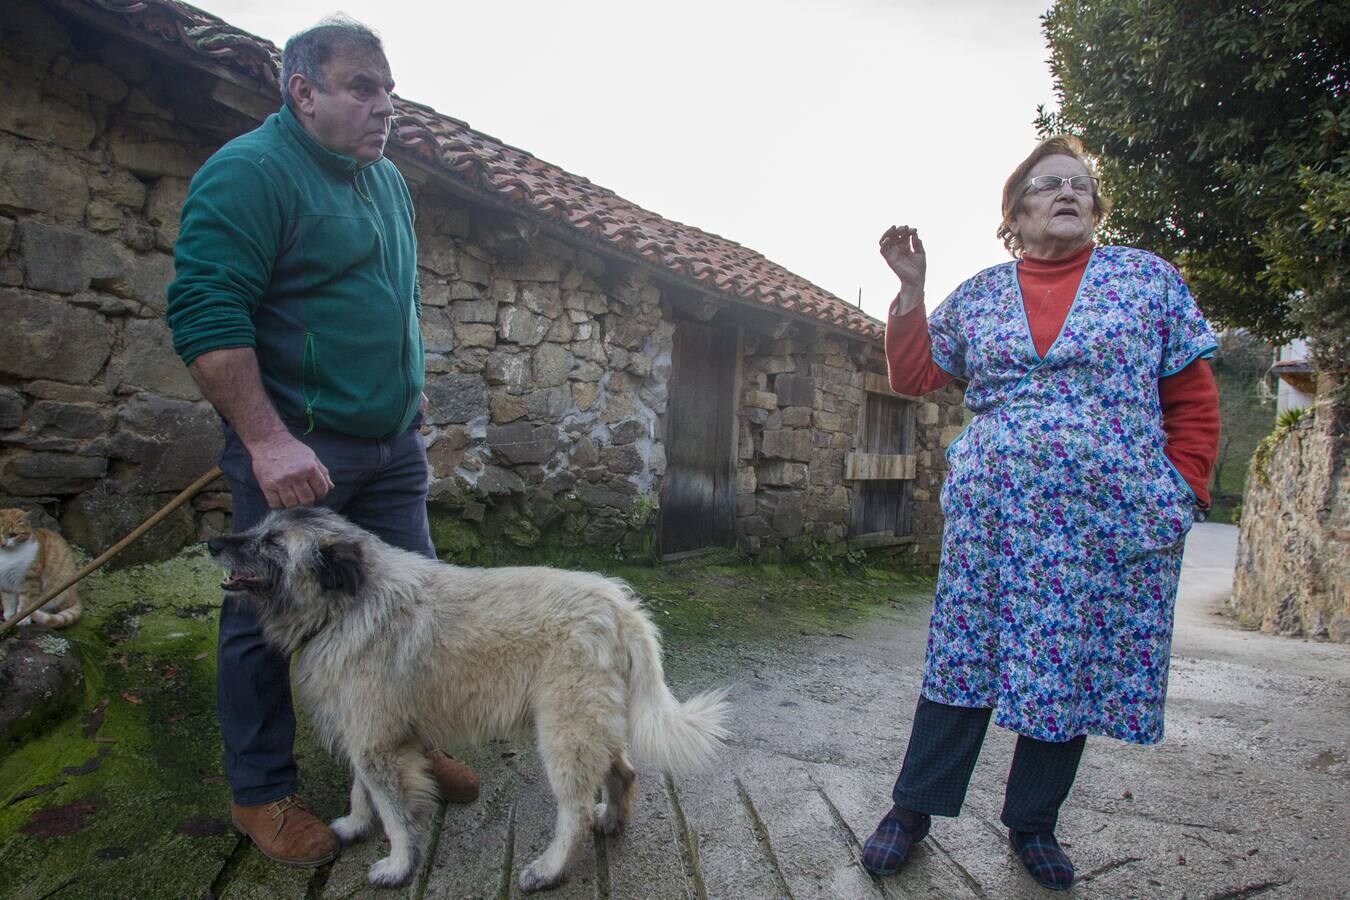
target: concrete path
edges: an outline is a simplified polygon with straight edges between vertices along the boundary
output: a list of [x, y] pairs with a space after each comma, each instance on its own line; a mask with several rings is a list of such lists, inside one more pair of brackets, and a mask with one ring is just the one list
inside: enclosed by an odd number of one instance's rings
[[[547, 896], [571, 898], [1017, 898], [1043, 895], [1010, 852], [998, 815], [1014, 736], [992, 727], [962, 817], [940, 820], [900, 875], [877, 880], [858, 866], [860, 844], [886, 809], [917, 697], [928, 610], [897, 605], [850, 634], [805, 635], [790, 647], [748, 650], [732, 641], [696, 665], [671, 664], [678, 695], [731, 682], [737, 735], [717, 772], [673, 779], [641, 770], [637, 820], [619, 838], [590, 840], [570, 882]], [[1071, 896], [1224, 898], [1271, 897], [1329, 898], [1350, 896], [1350, 648], [1239, 631], [1219, 613], [1230, 591], [1236, 532], [1231, 526], [1204, 524], [1191, 534], [1181, 586], [1164, 743], [1150, 749], [1090, 739], [1075, 789], [1064, 809], [1058, 833], [1081, 874]], [[552, 802], [533, 753], [523, 743], [492, 743], [470, 759], [484, 774], [485, 792], [476, 804], [444, 811], [433, 859], [406, 896], [432, 898], [513, 897], [515, 874], [543, 847], [552, 825]], [[345, 851], [320, 889], [323, 897], [371, 896], [364, 870], [384, 849], [370, 840]]]

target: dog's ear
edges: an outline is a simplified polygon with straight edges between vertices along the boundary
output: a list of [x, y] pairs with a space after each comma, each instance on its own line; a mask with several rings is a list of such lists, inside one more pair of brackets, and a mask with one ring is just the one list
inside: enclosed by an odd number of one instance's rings
[[365, 580], [364, 567], [360, 547], [358, 543], [341, 541], [325, 546], [320, 550], [317, 571], [318, 580], [321, 588], [330, 591], [338, 591], [354, 595], [360, 592]]

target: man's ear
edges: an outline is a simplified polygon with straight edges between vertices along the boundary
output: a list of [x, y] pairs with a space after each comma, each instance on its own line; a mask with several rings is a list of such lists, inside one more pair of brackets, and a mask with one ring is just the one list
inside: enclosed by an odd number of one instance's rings
[[317, 576], [321, 588], [328, 591], [337, 591], [354, 595], [358, 594], [364, 585], [365, 575], [361, 551], [359, 544], [348, 542], [337, 542], [320, 549], [317, 571]]
[[314, 95], [317, 90], [316, 85], [304, 75], [295, 72], [289, 78], [287, 84], [287, 90], [294, 103], [295, 108], [301, 115], [308, 116], [312, 115], [314, 104]]

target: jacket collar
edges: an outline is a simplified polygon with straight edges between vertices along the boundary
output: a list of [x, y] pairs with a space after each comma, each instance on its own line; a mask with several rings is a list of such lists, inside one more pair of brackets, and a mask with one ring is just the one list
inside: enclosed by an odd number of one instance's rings
[[283, 134], [303, 148], [322, 167], [337, 176], [350, 180], [361, 170], [375, 164], [379, 160], [363, 165], [353, 158], [331, 151], [305, 130], [288, 106], [283, 105], [277, 115]]

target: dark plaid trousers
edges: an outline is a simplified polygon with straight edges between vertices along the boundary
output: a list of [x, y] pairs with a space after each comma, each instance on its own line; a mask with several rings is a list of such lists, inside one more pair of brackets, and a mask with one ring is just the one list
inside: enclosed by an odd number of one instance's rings
[[[894, 805], [914, 812], [946, 816], [958, 816], [985, 736], [992, 710], [988, 708], [967, 708], [933, 702], [920, 696], [904, 761], [893, 791]], [[1085, 735], [1065, 742], [1045, 742], [1019, 734], [1008, 778], [1001, 820], [1007, 827], [1026, 832], [1054, 831], [1061, 805], [1072, 787], [1085, 744]]]

